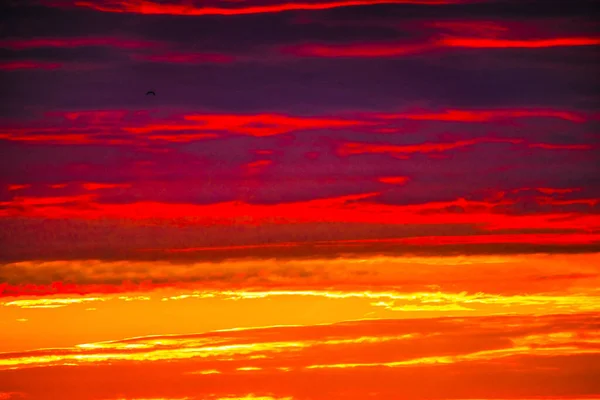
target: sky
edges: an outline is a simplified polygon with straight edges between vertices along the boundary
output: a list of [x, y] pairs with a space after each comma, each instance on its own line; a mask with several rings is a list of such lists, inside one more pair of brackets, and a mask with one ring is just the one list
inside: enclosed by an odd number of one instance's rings
[[600, 302], [600, 82], [596, 74], [600, 61], [600, 16], [595, 1], [489, 0], [12, 0], [0, 5], [0, 310], [0, 400], [43, 399], [80, 400], [364, 400], [579, 400], [600, 399]]

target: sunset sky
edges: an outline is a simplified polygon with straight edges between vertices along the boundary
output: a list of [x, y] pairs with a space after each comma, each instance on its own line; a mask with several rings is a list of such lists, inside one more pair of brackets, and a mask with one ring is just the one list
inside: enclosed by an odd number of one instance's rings
[[600, 74], [600, 13], [594, 0], [10, 0], [0, 7], [0, 400], [333, 400], [551, 400], [600, 399], [600, 334]]

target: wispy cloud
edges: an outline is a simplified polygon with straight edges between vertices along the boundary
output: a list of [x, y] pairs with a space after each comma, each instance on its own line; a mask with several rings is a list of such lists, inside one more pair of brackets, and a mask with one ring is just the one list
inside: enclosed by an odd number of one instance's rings
[[[224, 114], [174, 113], [168, 116], [159, 117], [148, 111], [118, 110], [59, 111], [48, 113], [31, 124], [13, 123], [5, 127], [0, 135], [0, 139], [37, 143], [42, 142], [72, 144], [88, 144], [101, 143], [117, 145], [151, 141], [186, 142], [217, 137], [223, 134], [232, 134], [256, 137], [265, 137], [286, 134], [298, 131], [323, 130], [340, 130], [349, 129], [373, 132], [389, 129], [396, 129], [398, 121], [420, 121], [461, 122], [475, 124], [496, 121], [514, 121], [519, 119], [554, 118], [576, 123], [584, 123], [594, 121], [598, 118], [597, 114], [563, 110], [543, 109], [535, 109], [459, 110], [452, 109], [437, 112], [411, 111], [384, 113], [350, 113], [328, 116], [301, 116], [271, 113], [251, 114]], [[499, 140], [484, 137], [477, 141], [490, 141]]]
[[442, 36], [442, 38], [434, 38], [428, 41], [414, 42], [383, 42], [331, 44], [312, 44], [308, 43], [295, 45], [283, 46], [280, 51], [285, 54], [308, 57], [366, 57], [370, 58], [381, 57], [391, 57], [408, 56], [453, 48], [490, 49], [537, 49], [561, 47], [594, 46], [600, 45], [600, 37], [592, 37], [557, 38], [541, 39], [501, 39], [491, 38]]
[[[597, 358], [596, 343], [598, 339], [594, 333], [595, 316], [590, 314], [538, 316], [503, 316], [472, 318], [451, 318], [420, 320], [369, 320], [309, 326], [268, 327], [257, 329], [228, 330], [186, 335], [162, 335], [83, 344], [71, 348], [39, 350], [0, 354], [1, 375], [28, 376], [31, 367], [43, 367], [57, 378], [41, 385], [47, 390], [66, 374], [72, 374], [93, 364], [100, 377], [118, 369], [128, 374], [143, 370], [152, 375], [168, 361], [171, 366], [157, 381], [162, 382], [165, 376], [178, 376], [182, 387], [206, 398], [212, 395], [231, 396], [231, 391], [220, 392], [212, 385], [226, 376], [229, 381], [236, 381], [251, 373], [255, 383], [262, 378], [287, 381], [291, 378], [304, 382], [332, 369], [339, 370], [356, 395], [376, 390], [389, 392], [391, 382], [432, 373], [438, 377], [461, 376], [453, 383], [462, 385], [472, 378], [475, 369], [483, 373], [508, 374], [509, 369], [537, 370], [545, 365], [563, 365], [555, 379], [565, 380], [568, 376], [579, 375], [581, 380], [566, 386], [574, 394], [593, 381], [574, 365], [586, 359], [593, 361]], [[271, 385], [271, 396], [278, 397], [299, 395], [300, 386], [284, 384], [280, 387]], [[127, 378], [111, 389], [134, 394]], [[327, 380], [327, 384], [309, 392], [339, 390], [337, 383]], [[377, 387], [366, 382], [370, 370], [380, 373]], [[408, 385], [415, 398], [425, 398], [422, 388]], [[237, 387], [238, 393], [261, 393], [243, 386]], [[549, 395], [566, 393], [550, 386], [545, 393]], [[465, 389], [452, 392], [451, 398], [460, 398]], [[180, 391], [163, 392], [173, 397], [185, 395]], [[88, 385], [97, 385], [96, 380], [88, 381]], [[201, 374], [213, 370], [220, 374]], [[59, 367], [70, 364], [68, 369]]]
[[169, 63], [194, 64], [197, 63], [229, 63], [235, 61], [235, 57], [231, 55], [210, 53], [181, 53], [170, 52], [172, 53], [150, 54], [143, 54], [135, 55], [134, 58], [145, 61], [149, 61]]
[[535, 48], [561, 47], [570, 46], [595, 46], [600, 45], [600, 37], [582, 37], [560, 38], [521, 40], [511, 40], [495, 39], [473, 38], [447, 37], [440, 40], [440, 43], [447, 46], [454, 47], [479, 48], [526, 48], [530, 49]]
[[43, 37], [41, 38], [15, 39], [5, 39], [0, 42], [0, 48], [6, 48], [16, 50], [23, 50], [27, 49], [48, 47], [69, 48], [92, 46], [114, 47], [124, 49], [145, 49], [159, 46], [159, 43], [150, 41], [125, 39], [114, 37], [66, 37], [60, 38]]
[[166, 4], [149, 0], [138, 2], [125, 0], [117, 2], [91, 2], [81, 1], [77, 2], [69, 1], [45, 1], [49, 5], [85, 7], [93, 9], [97, 11], [125, 13], [156, 14], [199, 16], [210, 15], [238, 15], [276, 13], [288, 11], [315, 10], [324, 10], [342, 7], [363, 6], [381, 4], [403, 4], [438, 5], [468, 3], [464, 0], [361, 0], [317, 1], [292, 2], [282, 1], [265, 1], [258, 4], [233, 3], [223, 7], [223, 3], [214, 2], [208, 5], [200, 5], [192, 3], [176, 3]]
[[26, 60], [22, 60], [20, 61], [14, 61], [0, 62], [0, 70], [5, 71], [33, 70], [38, 70], [36, 69], [45, 70], [52, 70], [56, 69], [61, 68], [62, 64], [61, 63], [51, 62], [32, 61]]

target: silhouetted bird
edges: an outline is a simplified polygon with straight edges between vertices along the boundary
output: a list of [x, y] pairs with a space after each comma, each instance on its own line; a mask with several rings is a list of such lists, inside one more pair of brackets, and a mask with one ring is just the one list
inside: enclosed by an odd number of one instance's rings
[[156, 93], [153, 91], [149, 91], [145, 94], [147, 95], [151, 95], [156, 96]]

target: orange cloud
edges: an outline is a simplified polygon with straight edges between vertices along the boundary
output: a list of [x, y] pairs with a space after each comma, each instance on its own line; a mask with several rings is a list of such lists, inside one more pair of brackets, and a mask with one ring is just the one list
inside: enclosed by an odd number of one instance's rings
[[[364, 399], [377, 392], [379, 399], [394, 398], [399, 384], [411, 399], [467, 399], [475, 393], [480, 398], [517, 398], [521, 399], [534, 398], [581, 399], [586, 388], [595, 388], [595, 380], [590, 372], [598, 361], [597, 334], [594, 329], [598, 317], [590, 312], [569, 315], [526, 316], [520, 315], [455, 318], [358, 320], [324, 324], [302, 324], [294, 326], [265, 326], [240, 329], [214, 330], [198, 334], [140, 336], [126, 339], [87, 342], [63, 347], [4, 353], [0, 359], [0, 378], [7, 383], [5, 391], [24, 390], [30, 399], [55, 391], [70, 382], [69, 391], [60, 397], [68, 400], [175, 398], [287, 400], [308, 397], [318, 400], [333, 398]], [[149, 378], [141, 386], [137, 375]], [[426, 389], [421, 383], [426, 379], [433, 384]], [[39, 376], [48, 376], [52, 379], [31, 379]], [[482, 383], [491, 375], [497, 379]]]
[[[175, 294], [157, 296], [184, 296], [180, 298], [248, 297], [299, 296], [401, 300], [411, 299], [415, 293], [444, 291], [444, 297], [459, 292], [485, 292], [487, 296], [511, 296], [525, 291], [530, 294], [567, 291], [576, 286], [579, 294], [592, 293], [599, 284], [600, 275], [598, 253], [573, 255], [566, 254], [451, 256], [382, 256], [383, 251], [352, 255], [352, 249], [362, 246], [380, 246], [379, 249], [405, 247], [407, 255], [413, 253], [409, 244], [415, 247], [497, 243], [505, 246], [516, 243], [571, 245], [600, 242], [600, 235], [564, 234], [527, 235], [506, 234], [463, 237], [449, 236], [356, 240], [324, 241], [312, 243], [292, 243], [184, 248], [148, 249], [152, 256], [148, 261], [109, 261], [87, 260], [61, 261], [26, 261], [3, 264], [0, 273], [0, 297], [103, 294], [136, 293], [155, 293], [173, 289]], [[231, 259], [217, 262], [188, 259], [179, 261], [168, 258], [158, 262], [160, 253], [193, 253], [225, 251]], [[278, 248], [289, 249], [306, 248], [308, 256], [302, 259], [274, 257], [272, 250]], [[337, 258], [319, 258], [314, 250], [327, 246], [339, 249]], [[468, 297], [452, 297], [461, 305], [466, 306]], [[250, 253], [252, 249], [271, 250], [255, 256]], [[241, 251], [241, 255], [235, 260], [235, 253]], [[494, 280], [487, 279], [491, 275], [495, 276]]]
[[26, 399], [28, 396], [23, 392], [0, 392], [0, 400], [11, 400]]
[[[439, 357], [443, 364], [473, 361], [495, 361], [511, 355], [593, 354], [597, 351], [587, 346], [597, 340], [591, 329], [595, 320], [591, 314], [576, 314], [571, 316], [551, 315], [540, 318], [524, 316], [454, 319], [354, 321], [316, 326], [264, 327], [257, 329], [244, 329], [224, 330], [200, 334], [152, 336], [85, 344], [66, 349], [47, 349], [16, 353], [4, 353], [0, 359], [0, 369], [63, 365], [68, 362], [76, 365], [113, 363], [127, 361], [142, 362], [168, 360], [174, 361], [195, 359], [197, 366], [224, 371], [250, 371], [273, 367], [278, 364], [292, 369], [349, 368], [383, 365], [398, 367], [405, 365], [429, 364], [429, 357]], [[464, 340], [471, 339], [465, 346], [459, 346], [455, 330], [465, 326], [473, 329]], [[385, 349], [395, 348], [405, 350], [394, 354], [374, 353]], [[432, 341], [431, 334], [446, 336], [446, 340]], [[335, 362], [342, 354], [346, 355], [344, 364]], [[489, 336], [486, 340], [474, 340], [478, 335]], [[512, 340], [493, 339], [497, 334]], [[582, 332], [574, 328], [577, 323], [582, 325]], [[512, 321], [512, 329], [502, 325]]]

